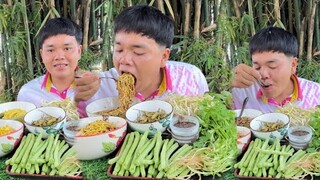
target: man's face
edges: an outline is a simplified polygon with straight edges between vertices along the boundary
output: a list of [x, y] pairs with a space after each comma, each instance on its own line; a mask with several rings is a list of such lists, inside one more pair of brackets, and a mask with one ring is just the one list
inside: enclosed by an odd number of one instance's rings
[[74, 72], [76, 68], [81, 57], [82, 47], [77, 42], [75, 37], [63, 34], [50, 37], [43, 42], [42, 48], [40, 51], [41, 56], [47, 70], [51, 75], [52, 78], [63, 79], [69, 77], [74, 77]]
[[293, 57], [287, 57], [284, 53], [274, 52], [257, 52], [252, 55], [253, 68], [257, 70], [260, 74], [263, 81], [265, 82], [266, 86], [262, 86], [261, 89], [264, 95], [269, 98], [273, 98], [280, 101], [287, 97], [292, 93], [293, 84], [290, 78], [292, 74], [294, 74], [296, 70], [297, 64], [297, 58]]
[[145, 89], [157, 79], [159, 78], [161, 74], [160, 69], [165, 66], [170, 54], [170, 50], [169, 49], [159, 45], [152, 39], [142, 35], [134, 33], [128, 33], [120, 31], [115, 36], [115, 41], [114, 45], [113, 62], [115, 67], [120, 74], [127, 72], [133, 74], [136, 79], [136, 83], [135, 87], [137, 92], [141, 92]]

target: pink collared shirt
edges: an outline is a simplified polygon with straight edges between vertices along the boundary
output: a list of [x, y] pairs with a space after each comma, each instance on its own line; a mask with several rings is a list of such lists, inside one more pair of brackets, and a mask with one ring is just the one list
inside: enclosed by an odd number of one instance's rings
[[19, 101], [25, 101], [30, 102], [34, 104], [38, 107], [39, 107], [45, 102], [49, 102], [61, 99], [62, 100], [68, 98], [73, 98], [75, 93], [75, 89], [71, 87], [66, 88], [65, 90], [60, 93], [54, 86], [48, 78], [49, 78], [49, 74], [47, 72], [45, 75], [41, 76], [30, 81], [22, 86], [18, 94], [17, 99]]
[[[233, 101], [234, 109], [240, 109], [242, 105], [242, 103], [245, 97], [249, 97], [249, 100], [246, 106], [247, 108], [256, 109], [261, 111], [264, 113], [274, 112], [275, 109], [280, 106], [284, 106], [287, 102], [288, 103], [291, 98], [292, 97], [289, 97], [284, 101], [280, 104], [276, 103], [269, 99], [267, 103], [263, 102], [261, 96], [257, 95], [258, 90], [259, 91], [260, 87], [257, 82], [251, 86], [247, 88], [234, 88], [232, 89]], [[291, 103], [301, 108], [305, 109], [309, 109], [314, 107], [320, 104], [320, 84], [315, 82], [310, 81], [302, 78], [297, 78], [300, 90], [297, 100]]]

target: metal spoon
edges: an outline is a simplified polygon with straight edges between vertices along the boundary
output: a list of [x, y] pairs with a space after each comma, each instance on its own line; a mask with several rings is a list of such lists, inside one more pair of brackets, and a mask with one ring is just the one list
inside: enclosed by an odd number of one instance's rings
[[243, 112], [248, 101], [248, 97], [246, 97], [243, 102], [242, 107], [240, 113], [238, 117], [236, 117], [236, 120], [240, 120], [242, 116]]
[[[114, 79], [112, 80], [117, 81], [117, 79], [113, 77], [110, 77], [102, 76], [98, 79], [108, 78], [106, 79]], [[81, 78], [81, 76], [75, 76], [75, 78]]]

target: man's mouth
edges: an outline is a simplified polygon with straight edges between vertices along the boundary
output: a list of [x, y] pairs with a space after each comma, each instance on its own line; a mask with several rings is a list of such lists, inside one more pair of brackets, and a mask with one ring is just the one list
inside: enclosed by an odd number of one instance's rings
[[69, 65], [67, 64], [57, 64], [52, 66], [56, 67], [65, 67]]
[[121, 71], [120, 74], [121, 75], [125, 73], [131, 74], [134, 78], [135, 86], [137, 82], [137, 80], [134, 74], [133, 74], [129, 72]]

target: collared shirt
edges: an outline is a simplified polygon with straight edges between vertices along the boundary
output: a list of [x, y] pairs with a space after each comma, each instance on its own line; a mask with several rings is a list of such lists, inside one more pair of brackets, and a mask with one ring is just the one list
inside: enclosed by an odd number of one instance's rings
[[265, 113], [273, 112], [278, 107], [284, 106], [289, 102], [301, 108], [305, 109], [309, 109], [314, 107], [320, 104], [320, 84], [315, 82], [310, 81], [303, 78], [300, 78], [295, 75], [291, 77], [294, 83], [294, 90], [292, 94], [280, 103], [277, 102], [273, 99], [264, 97], [258, 84], [259, 83], [255, 83], [251, 86], [247, 88], [232, 88], [232, 92], [234, 103], [234, 109], [240, 109], [243, 101], [245, 97], [249, 97], [249, 100], [246, 106], [247, 108], [256, 109], [261, 111]]
[[[162, 98], [171, 93], [176, 93], [182, 95], [200, 95], [205, 93], [209, 91], [207, 82], [203, 74], [200, 69], [193, 65], [181, 62], [172, 61], [168, 61], [165, 68], [162, 70], [164, 71], [163, 76], [164, 76], [160, 86], [149, 98], [145, 99], [141, 94], [137, 93], [135, 97], [141, 101], [157, 98]], [[96, 94], [92, 98], [85, 102], [87, 104], [95, 100], [108, 97], [113, 97], [118, 96], [118, 92], [116, 88], [116, 84], [114, 80], [110, 79], [101, 79], [101, 86]], [[108, 71], [100, 73], [100, 76], [102, 76], [118, 78], [119, 76], [115, 68], [112, 68]]]
[[75, 93], [75, 84], [73, 84], [60, 93], [52, 83], [51, 78], [49, 73], [44, 74], [46, 75], [41, 76], [30, 81], [22, 86], [18, 94], [17, 99], [19, 101], [25, 101], [30, 102], [34, 104], [38, 107], [42, 107], [40, 106], [45, 102], [49, 102], [61, 99], [62, 100], [68, 98], [73, 98]]

